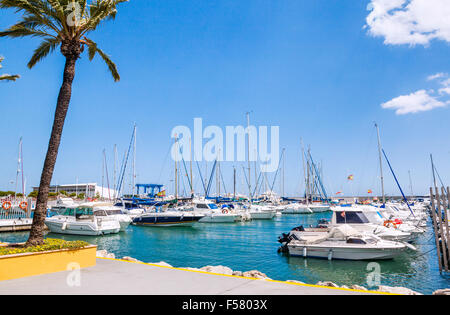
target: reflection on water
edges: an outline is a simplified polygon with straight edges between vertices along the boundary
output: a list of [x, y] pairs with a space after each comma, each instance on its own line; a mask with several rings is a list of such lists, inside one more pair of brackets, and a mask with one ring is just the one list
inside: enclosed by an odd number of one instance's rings
[[[308, 258], [292, 257], [277, 253], [279, 235], [299, 225], [313, 225], [321, 218], [329, 218], [329, 214], [315, 214], [313, 215], [285, 215], [272, 221], [256, 221], [233, 224], [204, 224], [198, 223], [192, 227], [148, 227], [130, 226], [126, 231], [119, 234], [97, 237], [48, 234], [47, 237], [60, 238], [67, 240], [84, 240], [110, 252], [112, 252], [118, 257], [130, 256], [145, 262], [154, 262], [165, 261], [176, 267], [200, 267], [208, 265], [223, 265], [239, 271], [258, 270], [277, 280], [297, 280], [307, 283], [315, 284], [319, 281], [329, 281], [348, 286], [356, 284], [368, 287], [367, 276], [372, 270], [366, 270], [370, 262], [352, 261], [332, 261]], [[450, 287], [450, 281], [440, 276], [434, 246], [433, 232], [430, 226], [428, 233], [417, 240], [418, 252], [408, 251], [394, 260], [386, 261], [379, 261], [381, 276], [381, 285], [404, 286], [423, 293], [430, 293], [437, 289]], [[29, 233], [25, 232], [0, 234], [0, 241], [12, 242], [25, 241]]]

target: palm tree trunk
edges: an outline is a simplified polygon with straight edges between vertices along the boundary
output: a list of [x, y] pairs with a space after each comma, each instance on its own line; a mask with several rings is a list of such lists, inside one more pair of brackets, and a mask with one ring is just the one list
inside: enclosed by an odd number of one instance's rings
[[40, 182], [35, 211], [34, 212], [33, 221], [28, 241], [26, 245], [28, 246], [39, 245], [43, 243], [44, 239], [45, 218], [46, 218], [49, 188], [52, 178], [57, 157], [64, 124], [70, 102], [72, 90], [72, 84], [75, 74], [75, 66], [78, 56], [72, 55], [67, 56], [64, 70], [63, 81], [59, 94], [56, 107], [52, 131], [45, 160]]

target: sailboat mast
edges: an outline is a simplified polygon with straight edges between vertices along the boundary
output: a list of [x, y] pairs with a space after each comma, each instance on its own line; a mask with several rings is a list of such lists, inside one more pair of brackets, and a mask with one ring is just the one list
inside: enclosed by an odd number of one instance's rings
[[192, 149], [192, 141], [190, 137], [189, 141], [190, 145], [190, 174], [191, 196], [192, 197], [194, 196], [193, 179], [192, 161], [193, 160]]
[[382, 153], [380, 135], [379, 128], [377, 123], [375, 123], [375, 126], [377, 130], [378, 149], [379, 153], [380, 174], [381, 185], [382, 193], [383, 204], [387, 203], [386, 202], [384, 187], [383, 166], [382, 168]]
[[136, 122], [134, 125], [134, 134], [133, 153], [133, 166], [132, 185], [132, 195], [134, 199], [135, 193], [136, 175]]
[[408, 173], [409, 177], [410, 187], [411, 197], [415, 196], [414, 195], [413, 190], [412, 178], [411, 175], [411, 171], [409, 169]]
[[249, 112], [246, 113], [247, 119], [247, 127], [248, 141], [247, 146], [248, 164], [248, 178], [249, 194], [250, 202], [252, 198], [251, 187], [251, 170], [250, 151], [250, 121]]
[[234, 165], [233, 170], [233, 189], [234, 193], [233, 194], [235, 200], [236, 197], [236, 169]]
[[433, 179], [434, 187], [437, 187], [436, 177], [434, 163], [432, 154], [430, 154], [430, 155], [432, 170]]
[[23, 145], [22, 136], [20, 139], [20, 162], [21, 168], [22, 186], [22, 195], [24, 201], [25, 199], [25, 182], [24, 177], [23, 160]]
[[175, 188], [175, 198], [178, 199], [178, 177], [177, 160], [178, 151], [177, 142], [178, 139], [176, 135], [175, 137], [175, 176], [174, 180]]
[[116, 194], [117, 185], [116, 181], [116, 177], [117, 161], [117, 146], [115, 143], [114, 148], [114, 166], [113, 177], [114, 194], [115, 198], [117, 197]]

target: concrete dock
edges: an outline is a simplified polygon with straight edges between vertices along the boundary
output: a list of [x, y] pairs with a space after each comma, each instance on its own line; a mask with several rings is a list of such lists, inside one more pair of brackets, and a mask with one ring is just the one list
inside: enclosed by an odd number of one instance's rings
[[351, 295], [374, 294], [377, 292], [367, 292], [330, 288], [268, 280], [259, 280], [255, 279], [220, 275], [203, 272], [190, 271], [174, 268], [162, 267], [148, 264], [127, 262], [107, 259], [97, 259], [97, 265], [76, 271], [62, 272], [0, 282], [0, 295], [8, 294], [33, 295], [75, 295], [79, 294], [90, 295], [100, 294], [105, 295]]

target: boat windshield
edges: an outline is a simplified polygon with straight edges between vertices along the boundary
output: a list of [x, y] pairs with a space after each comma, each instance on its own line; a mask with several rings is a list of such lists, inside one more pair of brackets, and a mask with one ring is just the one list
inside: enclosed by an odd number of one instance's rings
[[66, 208], [62, 213], [62, 215], [69, 216], [74, 216], [78, 217], [83, 216], [92, 216], [93, 214], [93, 209], [91, 208], [82, 207], [78, 207], [76, 208]]
[[218, 206], [215, 204], [208, 204], [209, 208], [212, 209], [218, 209]]
[[369, 223], [369, 221], [365, 215], [360, 211], [344, 211], [342, 212], [337, 212], [335, 213], [336, 217], [336, 222], [339, 224], [362, 224]]

